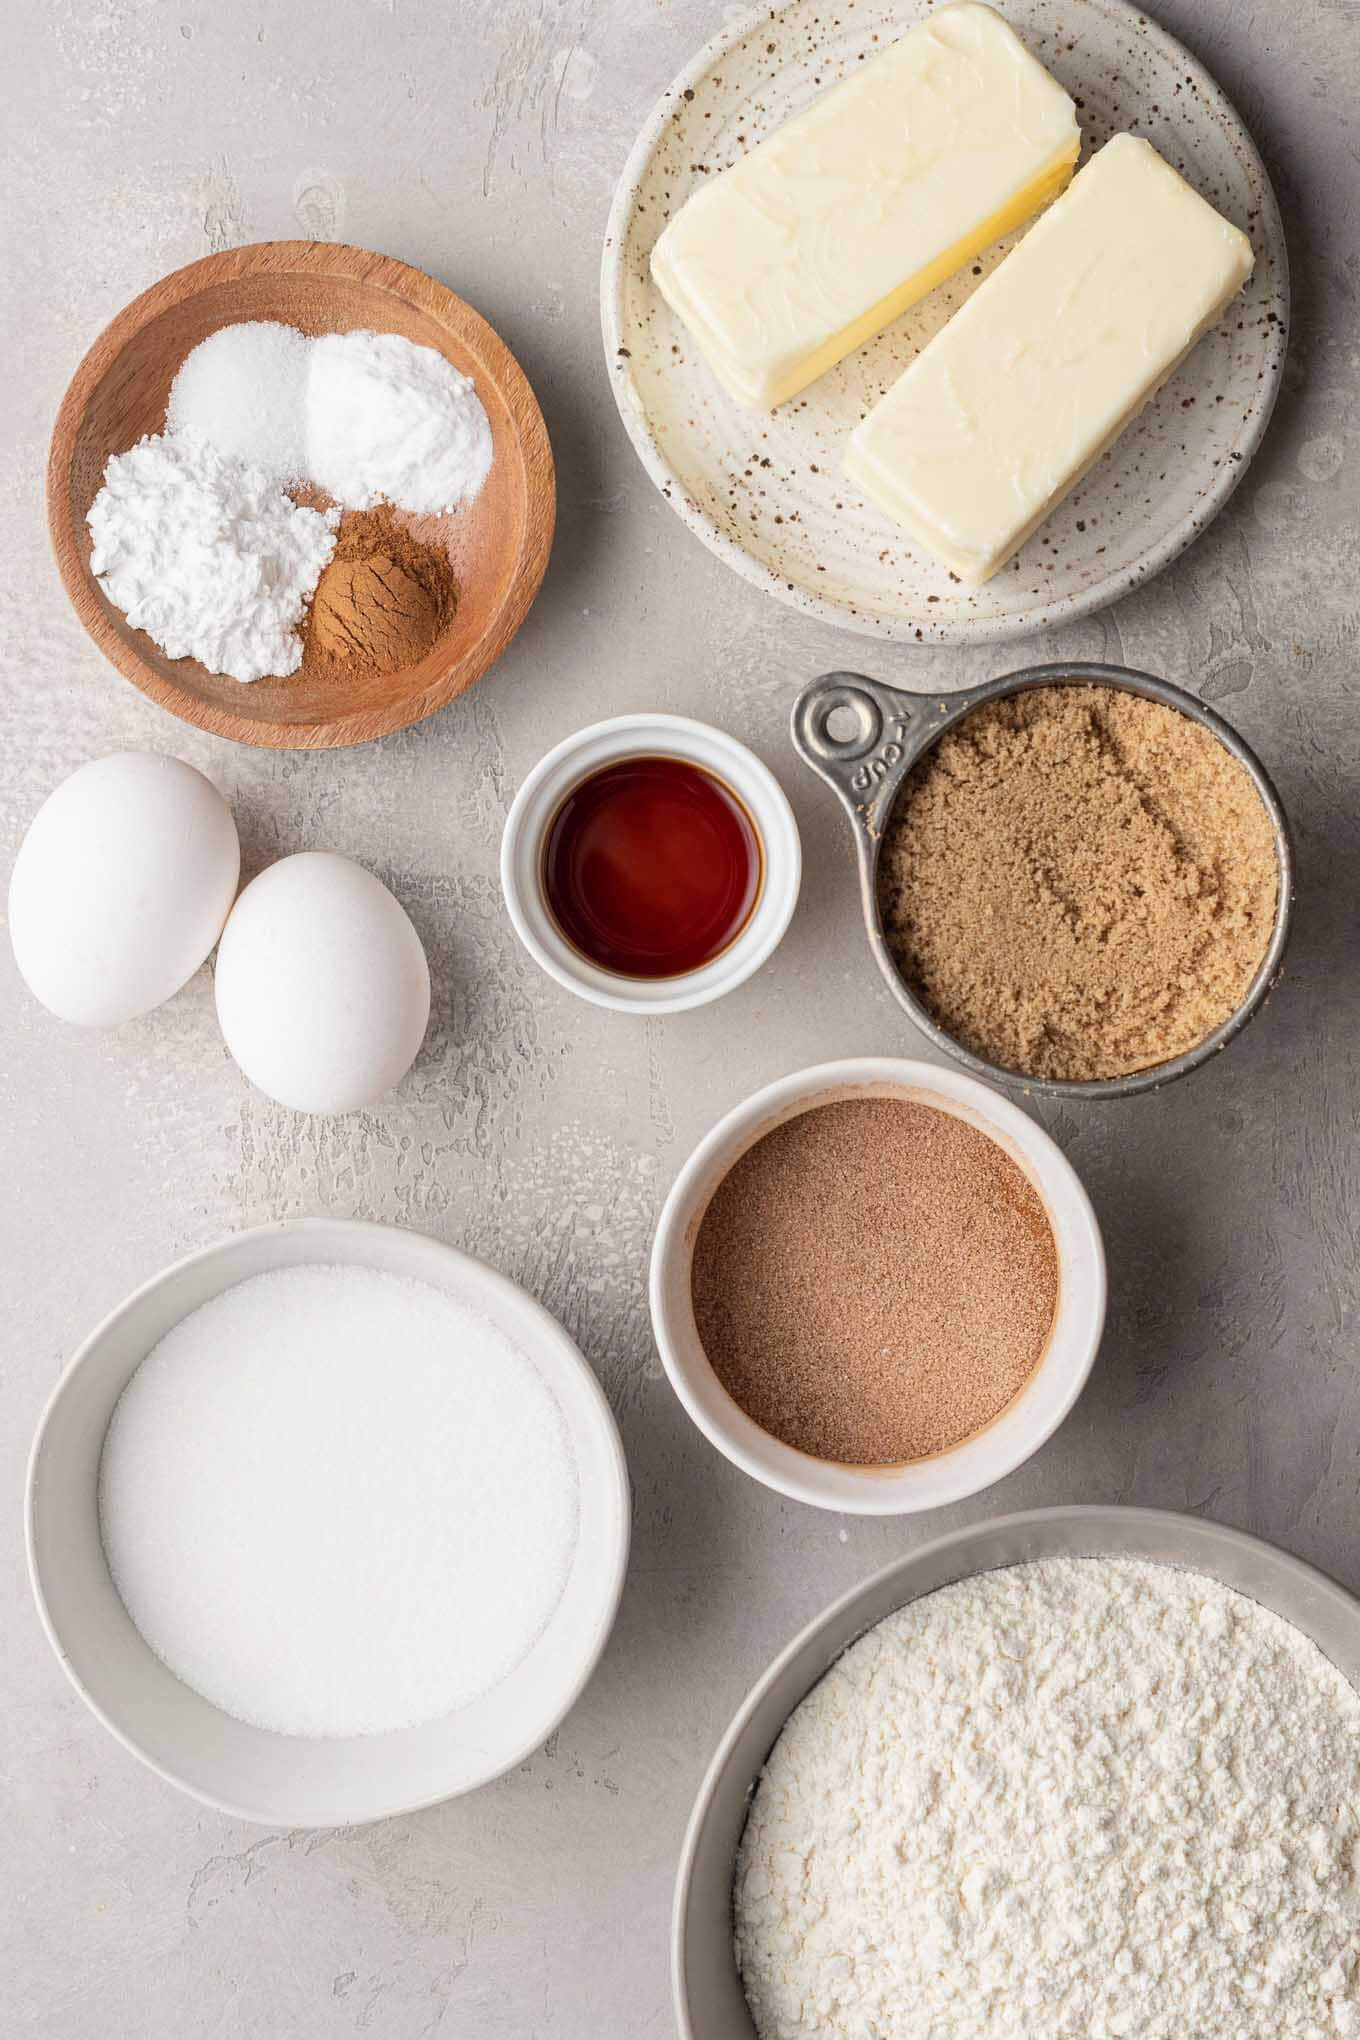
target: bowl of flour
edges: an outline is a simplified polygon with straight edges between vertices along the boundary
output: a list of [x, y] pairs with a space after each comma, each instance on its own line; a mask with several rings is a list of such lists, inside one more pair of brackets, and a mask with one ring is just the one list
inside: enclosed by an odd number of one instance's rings
[[1251, 1536], [1195, 1518], [1132, 1508], [1073, 1507], [1027, 1512], [942, 1539], [893, 1564], [835, 1604], [787, 1648], [753, 1689], [723, 1739], [696, 1801], [678, 1874], [671, 1949], [681, 2040], [1182, 2040], [1341, 2040], [1360, 2033], [1360, 1602], [1309, 1567]]

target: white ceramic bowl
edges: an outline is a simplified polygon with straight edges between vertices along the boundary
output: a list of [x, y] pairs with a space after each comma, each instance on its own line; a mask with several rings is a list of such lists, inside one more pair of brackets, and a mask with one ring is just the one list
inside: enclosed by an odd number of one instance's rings
[[[73, 1685], [107, 1728], [159, 1775], [202, 1801], [241, 1818], [273, 1826], [314, 1827], [363, 1822], [429, 1805], [474, 1789], [520, 1762], [552, 1731], [580, 1694], [601, 1655], [617, 1609], [627, 1561], [630, 1513], [627, 1474], [617, 1429], [597, 1380], [561, 1326], [516, 1284], [441, 1242], [398, 1228], [337, 1218], [283, 1222], [237, 1234], [168, 1268], [134, 1293], [91, 1334], [66, 1368], [40, 1421], [29, 1466], [25, 1523], [30, 1573], [44, 1628]], [[578, 1544], [566, 1587], [549, 1625], [517, 1670], [483, 1697], [442, 1719], [393, 1733], [342, 1739], [286, 1737], [237, 1721], [179, 1682], [149, 1649], [127, 1614], [106, 1566], [98, 1522], [98, 1469], [106, 1430], [119, 1395], [144, 1356], [174, 1324], [207, 1300], [248, 1277], [299, 1263], [363, 1265], [441, 1287], [489, 1315], [533, 1360], [559, 1400], [581, 1476]]]
[[781, 1652], [747, 1695], [719, 1746], [698, 1794], [681, 1853], [672, 1922], [672, 1970], [679, 2040], [757, 2040], [733, 1958], [732, 1889], [735, 1856], [758, 1775], [787, 1718], [854, 1639], [901, 1606], [955, 1581], [1004, 1566], [1059, 1557], [1128, 1557], [1197, 1570], [1258, 1602], [1301, 1630], [1360, 1688], [1360, 1603], [1311, 1567], [1254, 1537], [1199, 1518], [1142, 1508], [1072, 1506], [1025, 1512], [969, 1528], [928, 1544], [892, 1563], [832, 1604]]
[[[583, 729], [553, 748], [528, 775], [512, 803], [502, 840], [501, 879], [508, 910], [517, 934], [537, 963], [560, 984], [590, 1002], [616, 1011], [643, 1014], [674, 1013], [708, 1003], [746, 981], [768, 958], [784, 935], [797, 901], [801, 879], [801, 843], [791, 806], [773, 774], [751, 751], [720, 730], [689, 718], [648, 713], [619, 716]], [[645, 980], [616, 975], [592, 964], [563, 937], [544, 899], [541, 876], [543, 838], [559, 806], [572, 787], [605, 764], [629, 756], [677, 756], [708, 770], [727, 784], [745, 806], [761, 839], [764, 866], [760, 896], [743, 930], [719, 956], [699, 970], [668, 978]]]
[[[797, 1071], [757, 1092], [720, 1121], [685, 1163], [663, 1207], [653, 1246], [649, 1292], [654, 1335], [670, 1380], [690, 1415], [714, 1445], [746, 1473], [788, 1497], [823, 1508], [865, 1515], [912, 1513], [958, 1501], [997, 1482], [1036, 1452], [1071, 1410], [1090, 1372], [1102, 1332], [1106, 1295], [1105, 1258], [1094, 1211], [1071, 1164], [1040, 1127], [1008, 1099], [972, 1077], [923, 1063], [866, 1057]], [[857, 1468], [816, 1459], [776, 1439], [755, 1423], [728, 1394], [705, 1356], [695, 1323], [691, 1295], [692, 1251], [707, 1204], [722, 1179], [742, 1154], [772, 1128], [816, 1105], [864, 1095], [907, 1098], [953, 1114], [994, 1138], [1032, 1182], [1052, 1225], [1060, 1264], [1057, 1318], [1045, 1353], [1026, 1388], [992, 1425], [951, 1452], [901, 1466]]]

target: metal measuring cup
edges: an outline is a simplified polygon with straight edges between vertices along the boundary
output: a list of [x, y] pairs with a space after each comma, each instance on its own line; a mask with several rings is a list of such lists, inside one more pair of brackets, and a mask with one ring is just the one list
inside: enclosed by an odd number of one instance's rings
[[[1024, 669], [964, 692], [942, 696], [902, 690], [853, 672], [830, 672], [811, 682], [799, 695], [790, 718], [793, 743], [804, 762], [832, 788], [850, 818], [855, 838], [863, 912], [871, 950], [894, 996], [918, 1028], [941, 1050], [980, 1076], [1039, 1095], [1076, 1098], [1125, 1097], [1158, 1088], [1204, 1063], [1228, 1044], [1259, 1009], [1279, 975], [1290, 926], [1294, 887], [1292, 846], [1288, 825], [1274, 786], [1255, 754], [1225, 720], [1185, 691], [1151, 675], [1109, 664], [1068, 662]], [[1050, 1080], [996, 1065], [970, 1051], [938, 1026], [900, 974], [885, 940], [878, 899], [878, 867], [884, 835], [899, 791], [912, 767], [939, 737], [982, 704], [1039, 686], [1097, 684], [1132, 692], [1173, 708], [1211, 731], [1248, 773], [1271, 820], [1278, 866], [1278, 905], [1270, 943], [1248, 990], [1234, 1012], [1196, 1046], [1177, 1057], [1142, 1070], [1107, 1079]]]

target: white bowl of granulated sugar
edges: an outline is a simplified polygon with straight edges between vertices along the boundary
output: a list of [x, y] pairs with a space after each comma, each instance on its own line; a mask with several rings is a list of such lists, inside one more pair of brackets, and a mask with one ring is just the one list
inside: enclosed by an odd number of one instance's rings
[[62, 1376], [40, 1423], [29, 1468], [26, 1521], [30, 1573], [43, 1626], [76, 1690], [115, 1736], [161, 1776], [221, 1811], [271, 1826], [316, 1827], [363, 1822], [432, 1804], [479, 1787], [529, 1756], [575, 1703], [604, 1649], [622, 1591], [629, 1537], [629, 1487], [618, 1431], [599, 1383], [562, 1327], [517, 1285], [461, 1252], [411, 1231], [372, 1223], [314, 1218], [237, 1234], [170, 1267], [132, 1295], [87, 1339]]

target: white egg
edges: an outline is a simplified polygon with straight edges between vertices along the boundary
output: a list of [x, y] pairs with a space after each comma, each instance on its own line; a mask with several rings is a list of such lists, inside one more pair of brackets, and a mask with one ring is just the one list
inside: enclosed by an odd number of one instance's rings
[[345, 1113], [370, 1104], [400, 1081], [418, 1053], [428, 1023], [430, 994], [428, 966], [418, 934], [395, 897], [368, 871], [338, 854], [312, 852], [290, 856], [267, 868], [244, 889], [223, 931], [216, 964], [216, 1008], [226, 1045], [248, 1079], [269, 1097], [300, 1112]]
[[36, 999], [62, 1019], [86, 1026], [116, 1025], [155, 1008], [179, 990], [208, 957], [230, 910], [239, 878], [239, 840], [231, 812], [218, 790], [198, 771], [175, 758], [131, 751], [87, 762], [54, 790], [31, 822], [13, 868], [9, 892], [9, 929], [18, 968]]

